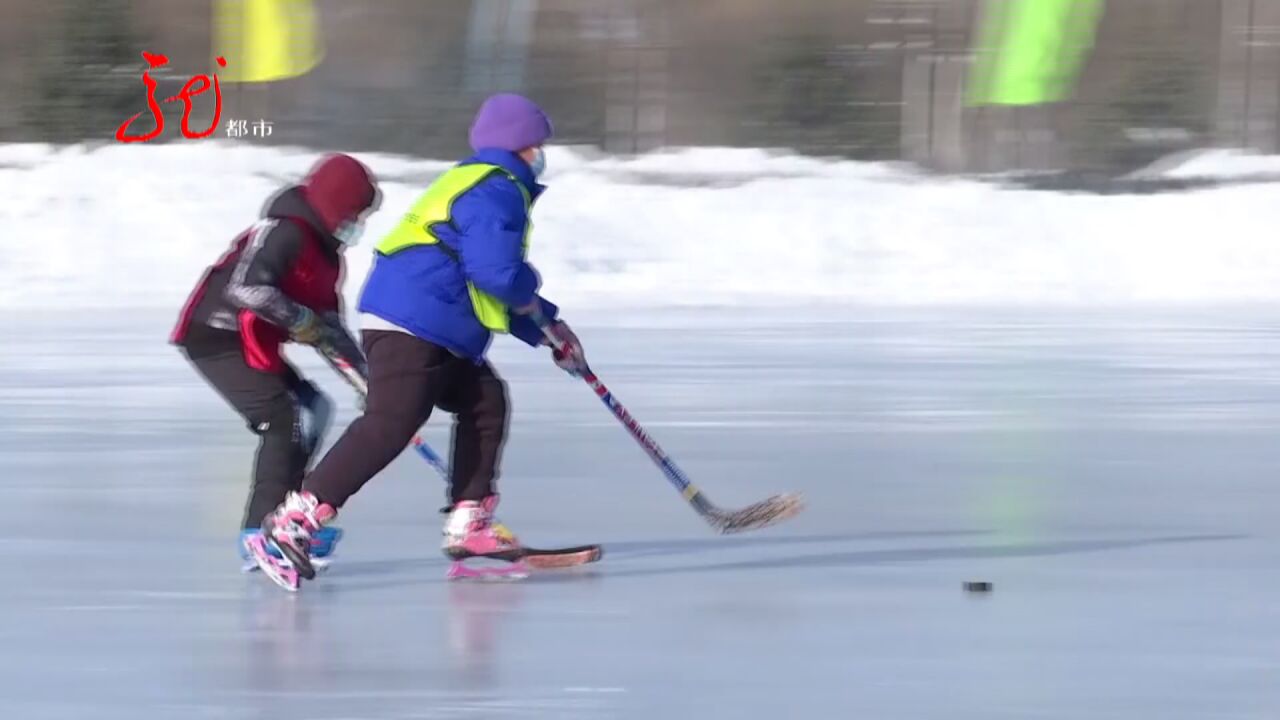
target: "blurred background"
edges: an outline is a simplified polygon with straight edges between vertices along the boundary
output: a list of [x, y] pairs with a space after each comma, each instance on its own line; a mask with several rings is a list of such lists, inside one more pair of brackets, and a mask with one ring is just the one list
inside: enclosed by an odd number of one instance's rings
[[[368, 0], [0, 0], [0, 141], [110, 141], [122, 118], [145, 109], [140, 50], [168, 55], [171, 64], [154, 72], [160, 99], [175, 94], [193, 74], [219, 72], [223, 98], [222, 127], [231, 119], [272, 122], [272, 134], [256, 142], [454, 158], [475, 105], [489, 92], [524, 91], [546, 105], [556, 120], [560, 142], [626, 154], [679, 146], [761, 147], [862, 160], [907, 160], [941, 172], [1054, 171], [1115, 176], [1187, 148], [1234, 147], [1272, 153], [1280, 142], [1280, 0], [803, 0], [789, 4], [756, 0]], [[181, 103], [169, 103], [163, 142], [180, 142]], [[192, 127], [207, 128], [214, 107], [211, 92], [197, 99]], [[266, 52], [275, 58], [273, 68], [250, 69]], [[217, 55], [228, 56], [228, 68], [213, 66]]]

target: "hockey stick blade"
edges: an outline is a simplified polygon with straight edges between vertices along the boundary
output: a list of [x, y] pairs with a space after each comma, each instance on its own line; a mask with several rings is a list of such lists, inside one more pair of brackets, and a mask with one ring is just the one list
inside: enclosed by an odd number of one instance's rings
[[574, 567], [596, 562], [602, 558], [604, 553], [602, 545], [585, 545], [583, 546], [549, 549], [525, 548], [521, 558], [526, 565], [538, 569], [552, 569]]
[[776, 524], [799, 514], [804, 508], [802, 497], [798, 494], [793, 493], [773, 496], [767, 499], [741, 509], [730, 512], [717, 509], [710, 511], [705, 516], [715, 529], [722, 534], [730, 534], [755, 530]]

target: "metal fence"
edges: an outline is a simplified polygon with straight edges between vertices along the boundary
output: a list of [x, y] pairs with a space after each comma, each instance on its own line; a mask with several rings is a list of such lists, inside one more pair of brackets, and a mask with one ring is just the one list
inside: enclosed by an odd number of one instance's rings
[[[262, 85], [223, 85], [223, 122], [270, 120], [272, 135], [257, 142], [454, 157], [465, 150], [465, 130], [476, 105], [490, 91], [519, 90], [539, 99], [552, 113], [560, 141], [628, 154], [666, 146], [704, 145], [785, 148], [804, 153], [867, 159], [906, 159], [944, 171], [1058, 170], [1124, 172], [1172, 150], [1216, 144], [1276, 151], [1280, 142], [1280, 0], [1110, 0], [1071, 99], [1036, 107], [969, 107], [962, 101], [974, 61], [991, 48], [979, 47], [980, 0], [802, 0], [790, 4], [756, 0], [374, 0], [316, 0], [327, 48], [324, 63], [303, 77]], [[140, 51], [165, 53], [172, 63], [157, 74], [161, 97], [174, 94], [191, 74], [211, 72], [211, 0], [0, 0], [0, 95], [0, 140], [111, 140], [119, 121], [145, 107]], [[212, 94], [197, 100], [197, 119], [208, 125]], [[176, 129], [182, 107], [169, 105], [165, 117]], [[174, 130], [164, 139], [186, 143]]]

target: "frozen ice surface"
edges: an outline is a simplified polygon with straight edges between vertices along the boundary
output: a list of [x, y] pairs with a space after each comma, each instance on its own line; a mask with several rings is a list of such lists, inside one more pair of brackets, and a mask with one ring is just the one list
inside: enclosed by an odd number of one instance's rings
[[[1259, 312], [1002, 313], [849, 311], [831, 315], [712, 311], [583, 318], [578, 329], [602, 378], [714, 501], [734, 507], [784, 489], [805, 491], [810, 509], [785, 526], [734, 538], [713, 536], [592, 395], [537, 354], [506, 341], [494, 353], [511, 386], [515, 412], [502, 481], [502, 517], [533, 545], [604, 542], [608, 555], [592, 569], [541, 575], [520, 584], [447, 584], [438, 545], [442, 483], [409, 451], [349, 503], [340, 520], [348, 533], [333, 568], [294, 597], [239, 571], [234, 542], [253, 448], [250, 435], [164, 341], [171, 314], [10, 316], [0, 358], [0, 578], [0, 717], [26, 720], [176, 718], [840, 718], [984, 720], [1272, 720], [1280, 715], [1280, 588], [1276, 520], [1280, 507], [1280, 384], [1275, 317]], [[292, 353], [343, 405], [330, 443], [352, 415], [351, 395], [316, 360]], [[426, 438], [445, 450], [447, 421], [436, 417]], [[991, 581], [990, 595], [964, 594], [966, 580]]]

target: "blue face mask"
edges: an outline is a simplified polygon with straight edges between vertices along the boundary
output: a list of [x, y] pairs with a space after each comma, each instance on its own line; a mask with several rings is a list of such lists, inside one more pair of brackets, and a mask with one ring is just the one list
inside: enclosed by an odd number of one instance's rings
[[546, 161], [544, 149], [540, 147], [535, 150], [534, 159], [529, 163], [533, 176], [536, 178], [540, 177], [546, 168]]
[[363, 231], [363, 221], [358, 220], [356, 221], [349, 221], [338, 227], [333, 233], [335, 238], [345, 246], [351, 246], [357, 244]]

